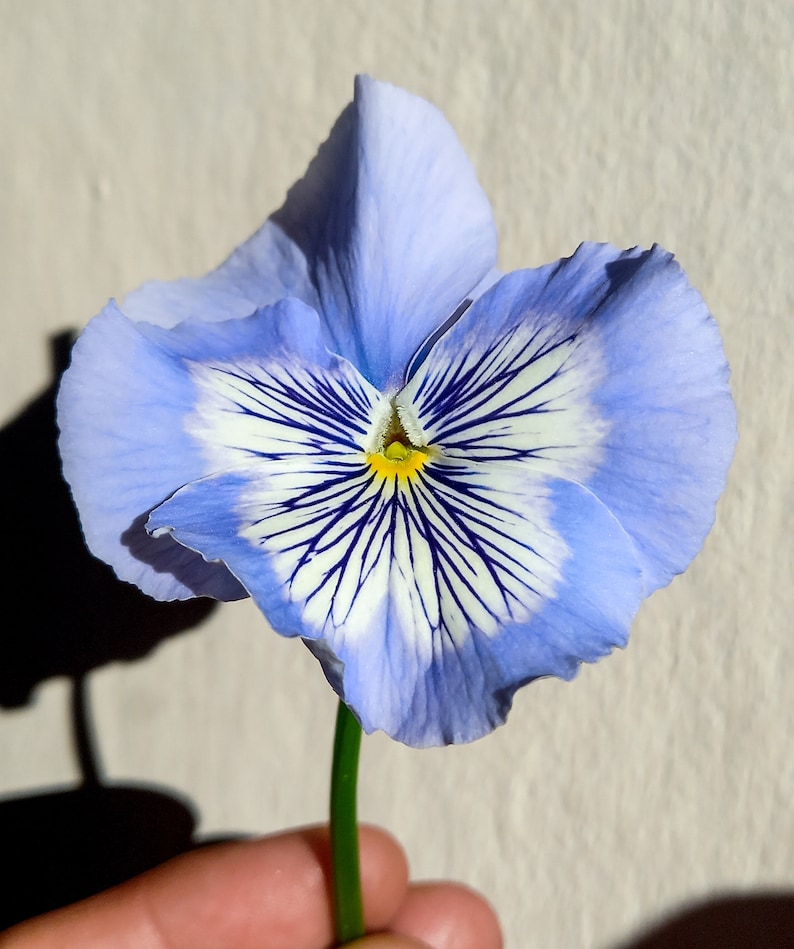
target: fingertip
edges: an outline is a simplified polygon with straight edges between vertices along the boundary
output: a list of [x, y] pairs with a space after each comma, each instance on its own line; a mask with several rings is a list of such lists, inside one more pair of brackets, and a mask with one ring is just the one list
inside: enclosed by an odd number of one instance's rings
[[503, 943], [501, 928], [493, 909], [484, 897], [467, 887], [457, 883], [426, 883], [411, 886], [405, 901], [391, 923], [391, 928], [394, 932], [416, 940], [435, 949], [502, 949]]

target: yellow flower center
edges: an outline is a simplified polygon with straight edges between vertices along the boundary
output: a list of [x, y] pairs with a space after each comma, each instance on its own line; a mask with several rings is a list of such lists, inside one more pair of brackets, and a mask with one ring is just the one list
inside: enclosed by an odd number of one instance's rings
[[372, 470], [385, 478], [395, 477], [402, 478], [410, 478], [421, 470], [428, 456], [427, 450], [419, 449], [395, 440], [388, 445], [383, 452], [368, 454], [367, 459]]
[[411, 443], [395, 408], [387, 430], [384, 435], [383, 442], [384, 447], [381, 451], [368, 453], [367, 460], [372, 471], [385, 478], [411, 478], [421, 470], [433, 450], [428, 446], [417, 446]]

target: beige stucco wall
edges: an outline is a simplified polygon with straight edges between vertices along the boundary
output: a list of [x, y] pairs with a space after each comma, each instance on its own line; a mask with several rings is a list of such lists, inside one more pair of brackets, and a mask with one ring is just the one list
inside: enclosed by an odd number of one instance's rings
[[[663, 916], [714, 893], [794, 887], [793, 513], [794, 509], [792, 273], [794, 8], [789, 0], [704, 2], [485, 0], [382, 2], [90, 0], [0, 0], [0, 420], [8, 424], [50, 385], [48, 338], [58, 330], [81, 327], [107, 300], [151, 278], [203, 273], [253, 230], [280, 202], [351, 95], [353, 73], [367, 71], [430, 98], [444, 109], [470, 154], [495, 209], [504, 269], [540, 264], [568, 254], [585, 238], [628, 246], [656, 241], [675, 251], [718, 318], [732, 370], [742, 437], [714, 531], [690, 571], [642, 606], [628, 649], [584, 671], [572, 685], [546, 680], [520, 693], [507, 726], [472, 746], [418, 753], [376, 735], [364, 742], [361, 816], [389, 827], [406, 845], [416, 875], [461, 877], [489, 894], [504, 921], [508, 946], [615, 949]], [[221, 606], [200, 628], [170, 637], [141, 661], [104, 665], [90, 676], [94, 721], [107, 782], [152, 783], [193, 802], [205, 837], [232, 831], [266, 831], [323, 818], [335, 701], [312, 657], [297, 643], [278, 640], [250, 603]], [[30, 702], [0, 712], [0, 794], [15, 796], [78, 780], [68, 734], [68, 682], [58, 677], [39, 684]], [[18, 587], [4, 588], [6, 643], [26, 637], [24, 601], [21, 623], [12, 622]], [[33, 509], [43, 500], [24, 491], [3, 499], [3, 508]], [[53, 568], [45, 556], [38, 595], [48, 596]], [[1, 460], [6, 473], [27, 462], [11, 452]], [[3, 548], [13, 558], [20, 538], [5, 530]]]

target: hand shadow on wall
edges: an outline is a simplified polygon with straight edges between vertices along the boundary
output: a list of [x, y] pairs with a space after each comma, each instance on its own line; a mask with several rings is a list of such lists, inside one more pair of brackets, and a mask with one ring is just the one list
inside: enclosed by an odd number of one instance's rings
[[29, 703], [37, 685], [55, 676], [69, 676], [73, 682], [72, 710], [75, 743], [84, 781], [76, 790], [54, 790], [0, 799], [0, 837], [7, 874], [0, 909], [0, 928], [97, 892], [191, 848], [196, 821], [191, 804], [160, 788], [105, 784], [92, 747], [90, 718], [86, 705], [85, 678], [91, 670], [111, 662], [141, 659], [165, 639], [198, 626], [215, 607], [214, 601], [198, 599], [182, 603], [159, 603], [117, 579], [108, 567], [91, 556], [85, 547], [69, 491], [62, 477], [56, 443], [55, 398], [60, 377], [68, 362], [71, 334], [65, 333], [52, 340], [53, 384], [0, 431], [0, 496], [4, 499], [3, 526], [7, 558], [0, 589], [7, 609], [0, 665], [0, 707], [13, 710]]

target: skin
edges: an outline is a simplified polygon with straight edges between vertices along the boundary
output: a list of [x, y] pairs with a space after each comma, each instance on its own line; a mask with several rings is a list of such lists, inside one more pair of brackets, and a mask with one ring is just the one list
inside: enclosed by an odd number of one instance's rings
[[[329, 949], [335, 945], [330, 897], [327, 828], [302, 829], [258, 840], [211, 846], [176, 859], [130, 881], [87, 900], [24, 923], [0, 935], [0, 949], [98, 949], [109, 946], [122, 949]], [[452, 883], [409, 884], [406, 859], [398, 843], [379, 828], [360, 827], [362, 888], [368, 936], [348, 946], [362, 949], [502, 949], [500, 929], [492, 909], [476, 892]]]

